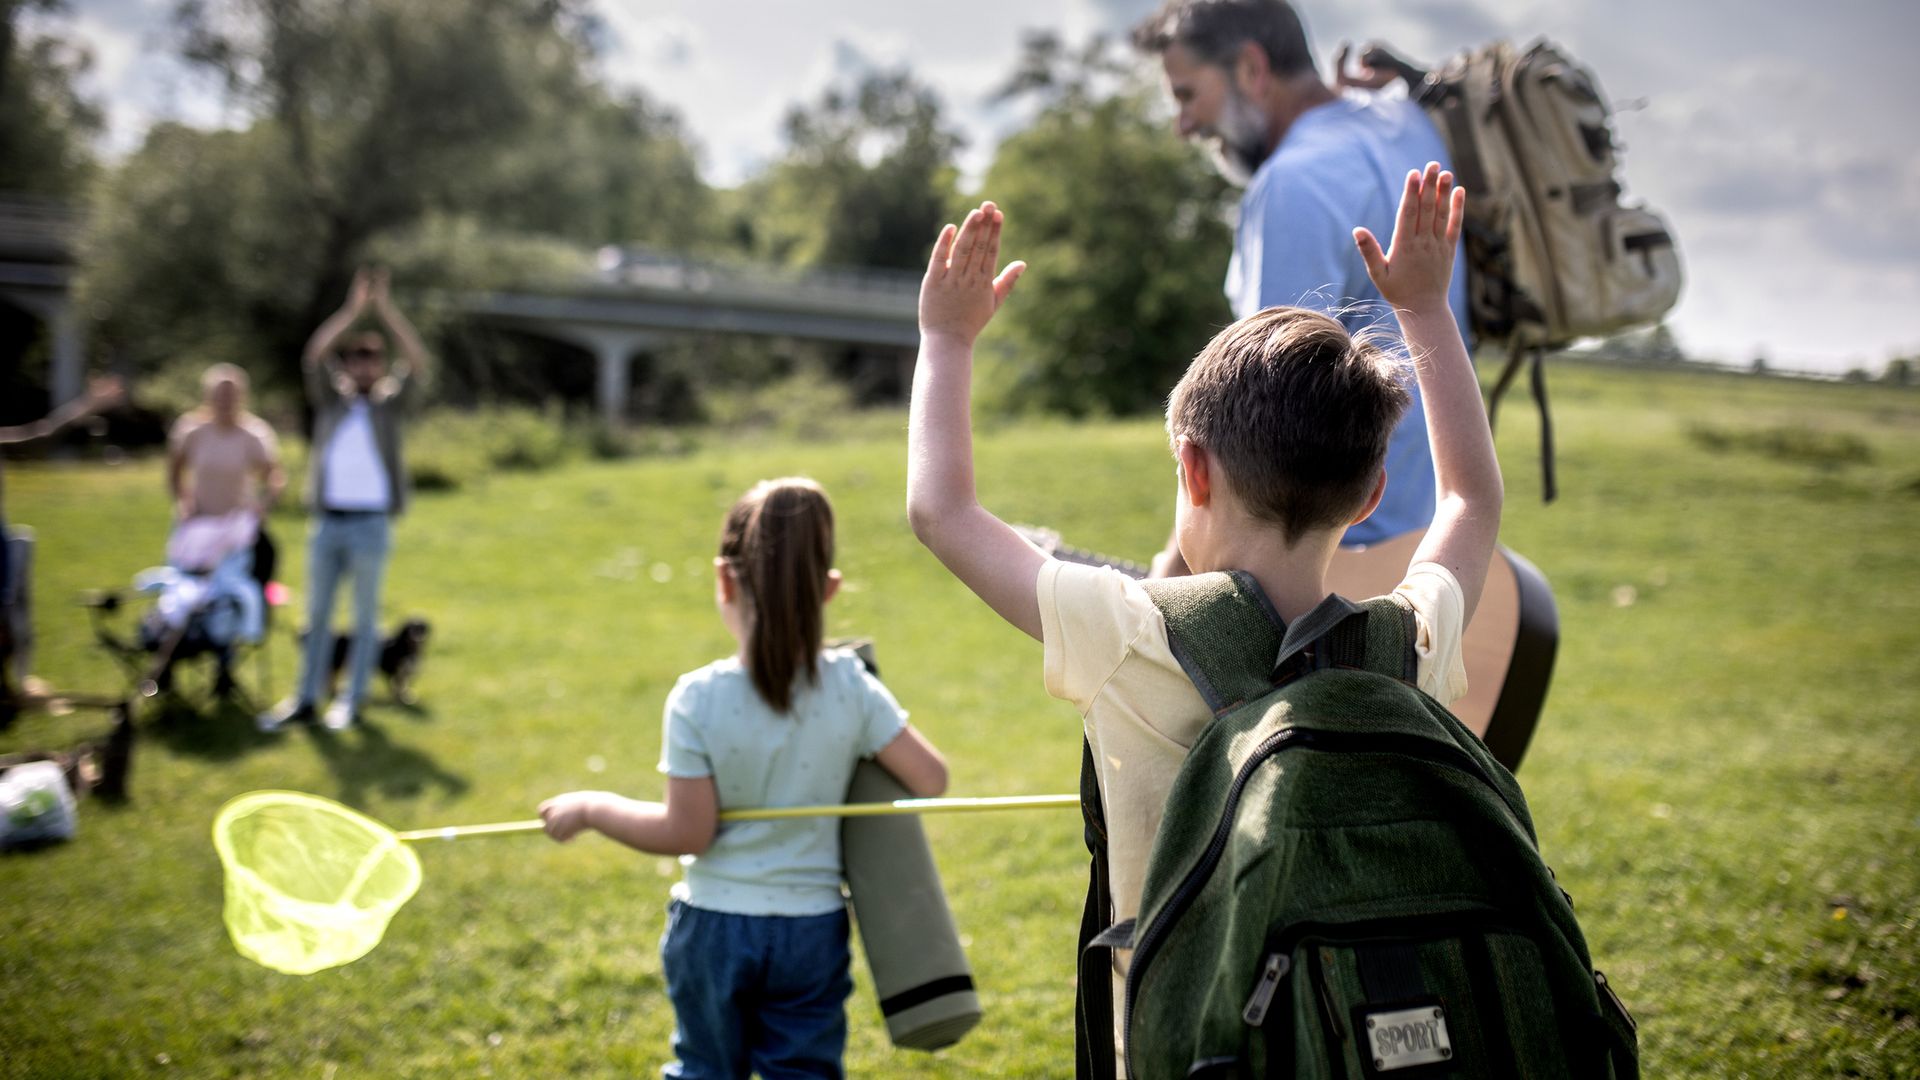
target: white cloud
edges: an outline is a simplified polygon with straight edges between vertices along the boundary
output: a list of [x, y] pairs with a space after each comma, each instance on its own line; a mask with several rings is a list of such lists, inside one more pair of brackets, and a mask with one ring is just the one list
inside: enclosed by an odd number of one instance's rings
[[73, 0], [70, 16], [49, 21], [49, 26], [80, 41], [92, 55], [93, 65], [81, 90], [105, 104], [107, 124], [102, 150], [115, 159], [138, 147], [152, 123], [174, 120], [204, 127], [226, 126], [238, 121], [215, 82], [186, 68], [176, 57], [171, 34], [172, 3], [168, 0]]
[[[857, 62], [880, 67], [907, 66], [938, 94], [969, 142], [961, 161], [963, 175], [976, 180], [990, 160], [1005, 118], [985, 100], [1017, 58], [1021, 31], [1041, 25], [1054, 26], [1075, 41], [1105, 26], [1108, 19], [1092, 0], [1070, 0], [1039, 15], [1020, 0], [981, 0], [964, 8], [859, 0], [804, 5], [662, 0], [642, 7], [633, 0], [601, 0], [598, 8], [617, 40], [604, 65], [611, 79], [644, 88], [650, 96], [679, 110], [704, 148], [704, 170], [710, 182], [731, 187], [751, 175], [780, 152], [783, 117], [792, 104], [811, 101]], [[654, 42], [676, 36], [693, 44], [684, 66], [664, 68]]]
[[1920, 342], [1920, 219], [1920, 157], [1911, 141], [1887, 139], [1884, 125], [1865, 135], [1856, 128], [1857, 112], [1874, 106], [1801, 61], [1739, 61], [1720, 71], [1711, 84], [1656, 95], [1644, 111], [1621, 117], [1633, 188], [1671, 216], [1688, 262], [1690, 286], [1674, 322], [1693, 345], [1741, 360], [1764, 346], [1777, 362], [1842, 366], [1879, 364], [1894, 347]]

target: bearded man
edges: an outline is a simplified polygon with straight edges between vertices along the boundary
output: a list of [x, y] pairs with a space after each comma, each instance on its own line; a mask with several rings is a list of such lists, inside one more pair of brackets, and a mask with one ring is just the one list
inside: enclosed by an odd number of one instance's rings
[[[1397, 324], [1369, 277], [1352, 236], [1363, 225], [1388, 244], [1406, 174], [1433, 161], [1450, 168], [1446, 146], [1424, 112], [1408, 99], [1383, 95], [1341, 96], [1342, 88], [1385, 86], [1391, 76], [1366, 70], [1348, 77], [1343, 49], [1334, 87], [1321, 80], [1298, 12], [1281, 0], [1170, 0], [1132, 32], [1136, 48], [1160, 58], [1182, 138], [1205, 140], [1224, 176], [1245, 187], [1225, 289], [1236, 319], [1275, 305], [1296, 305], [1328, 312], [1349, 328], [1398, 342]], [[1435, 511], [1435, 489], [1426, 427], [1417, 387], [1407, 380], [1415, 399], [1394, 434], [1387, 459], [1388, 487], [1378, 510], [1344, 534], [1343, 548], [1371, 547], [1428, 527]], [[1465, 259], [1457, 256], [1449, 299], [1459, 326], [1466, 328]], [[1172, 543], [1154, 562], [1158, 573], [1186, 572]], [[1391, 587], [1403, 565], [1392, 568], [1380, 592]], [[1373, 593], [1334, 586], [1345, 595], [1369, 596]]]

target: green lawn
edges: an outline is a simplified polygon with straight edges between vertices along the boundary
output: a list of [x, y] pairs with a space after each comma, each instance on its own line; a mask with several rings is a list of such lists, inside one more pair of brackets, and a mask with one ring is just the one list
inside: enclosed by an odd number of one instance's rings
[[[436, 627], [417, 714], [378, 703], [357, 731], [256, 736], [245, 715], [155, 711], [144, 718], [128, 805], [85, 804], [75, 842], [0, 860], [0, 1072], [8, 1076], [637, 1075], [657, 1069], [672, 1025], [656, 952], [673, 865], [592, 837], [565, 848], [528, 835], [424, 846], [425, 884], [375, 951], [354, 964], [302, 979], [257, 968], [230, 949], [220, 918], [222, 883], [207, 828], [223, 800], [252, 788], [289, 787], [342, 799], [397, 827], [526, 817], [543, 796], [584, 785], [654, 796], [660, 701], [677, 675], [727, 651], [706, 569], [724, 506], [755, 478], [806, 471], [835, 495], [847, 588], [830, 608], [830, 632], [873, 635], [890, 686], [952, 761], [955, 795], [1072, 791], [1077, 773], [1077, 718], [1041, 690], [1038, 649], [963, 592], [913, 540], [903, 519], [904, 424], [862, 424], [856, 440], [832, 445], [723, 439], [687, 456], [497, 476], [453, 495], [425, 496], [400, 528], [386, 596], [389, 619], [420, 612]], [[1554, 580], [1565, 636], [1548, 714], [1522, 773], [1548, 859], [1575, 898], [1595, 956], [1638, 1017], [1648, 1076], [1920, 1076], [1920, 426], [1920, 395], [1875, 388], [1562, 366], [1554, 370], [1562, 500], [1539, 506], [1533, 423], [1523, 403], [1510, 403], [1501, 441], [1511, 491], [1505, 537]], [[1033, 812], [928, 821], [989, 1014], [966, 1041], [933, 1057], [891, 1050], [865, 979], [850, 1004], [855, 1075], [1059, 1076], [1071, 1073], [1071, 953], [1086, 863], [1072, 813]], [[62, 686], [106, 691], [122, 685], [71, 599], [84, 588], [119, 584], [161, 552], [167, 510], [156, 461], [113, 466], [13, 466], [5, 481], [8, 516], [38, 529], [39, 670]], [[1157, 423], [1000, 426], [979, 440], [982, 499], [1007, 518], [1052, 523], [1081, 545], [1142, 555], [1165, 536], [1171, 472]], [[30, 717], [0, 738], [0, 752], [92, 735], [100, 719]], [[302, 520], [279, 517], [286, 581], [300, 588]], [[276, 697], [292, 679], [286, 618], [270, 653]]]

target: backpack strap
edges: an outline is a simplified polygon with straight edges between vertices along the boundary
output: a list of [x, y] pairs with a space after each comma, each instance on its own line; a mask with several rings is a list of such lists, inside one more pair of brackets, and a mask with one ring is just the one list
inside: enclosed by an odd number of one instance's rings
[[1557, 496], [1553, 431], [1545, 381], [1544, 350], [1536, 348], [1533, 352], [1530, 380], [1531, 389], [1539, 411], [1543, 489], [1543, 503], [1552, 503]]
[[1112, 999], [1112, 957], [1108, 949], [1096, 946], [1096, 941], [1113, 920], [1113, 906], [1109, 891], [1107, 838], [1100, 786], [1089, 742], [1083, 739], [1080, 793], [1085, 842], [1090, 855], [1089, 881], [1079, 930], [1076, 969], [1075, 1032], [1075, 1080], [1110, 1080], [1117, 1075], [1114, 1040], [1114, 1003]]
[[1333, 593], [1289, 625], [1282, 620], [1254, 578], [1242, 570], [1178, 578], [1150, 580], [1142, 583], [1163, 615], [1172, 653], [1216, 717], [1268, 691], [1277, 683], [1309, 671], [1338, 666], [1373, 671], [1412, 684], [1418, 682], [1413, 611], [1390, 597], [1379, 597], [1357, 604]]
[[1357, 604], [1337, 595], [1330, 595], [1290, 627], [1275, 663], [1273, 678], [1276, 683], [1307, 671], [1338, 667], [1367, 670], [1417, 686], [1418, 657], [1414, 647], [1416, 628], [1411, 608], [1389, 596], [1376, 597]]
[[1500, 401], [1523, 365], [1528, 367], [1530, 386], [1540, 417], [1541, 459], [1543, 483], [1543, 502], [1551, 503], [1557, 496], [1553, 431], [1545, 380], [1544, 349], [1538, 346], [1525, 344], [1517, 333], [1509, 340], [1507, 360], [1494, 384], [1487, 392], [1487, 407], [1490, 428], [1497, 430], [1497, 418]]
[[1242, 702], [1264, 694], [1271, 686], [1270, 674], [1287, 628], [1254, 578], [1241, 570], [1153, 580], [1141, 582], [1164, 618], [1172, 653], [1216, 717]]

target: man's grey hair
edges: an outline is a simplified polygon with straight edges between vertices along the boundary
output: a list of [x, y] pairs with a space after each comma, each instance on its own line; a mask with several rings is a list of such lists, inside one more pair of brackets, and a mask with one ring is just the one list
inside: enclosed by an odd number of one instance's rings
[[1298, 13], [1285, 0], [1166, 0], [1159, 9], [1134, 27], [1131, 40], [1140, 51], [1157, 56], [1178, 43], [1208, 64], [1230, 68], [1243, 45], [1250, 41], [1260, 45], [1274, 74], [1283, 78], [1315, 72], [1313, 57]]

